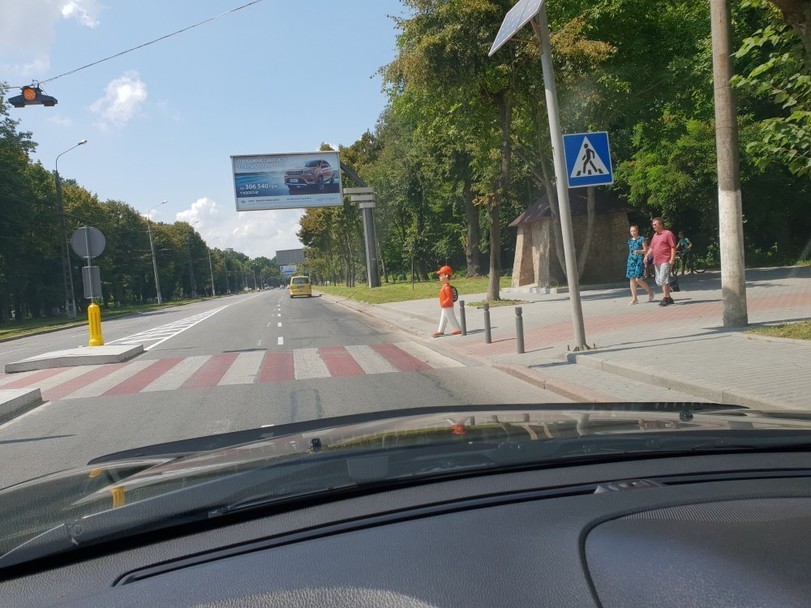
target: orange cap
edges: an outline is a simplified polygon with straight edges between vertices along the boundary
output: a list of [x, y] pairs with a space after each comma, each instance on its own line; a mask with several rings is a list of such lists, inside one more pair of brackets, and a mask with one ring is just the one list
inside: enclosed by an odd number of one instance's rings
[[442, 267], [437, 271], [437, 275], [448, 275], [449, 277], [453, 275], [453, 271], [451, 267], [447, 265], [446, 265]]

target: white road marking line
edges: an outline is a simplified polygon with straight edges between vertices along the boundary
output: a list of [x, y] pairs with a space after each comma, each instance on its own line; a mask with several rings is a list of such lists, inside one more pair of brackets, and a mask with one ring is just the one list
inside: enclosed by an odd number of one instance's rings
[[282, 322], [278, 322], [277, 325], [277, 327], [281, 328], [282, 326]]
[[278, 339], [277, 343], [280, 347], [281, 346], [284, 344], [284, 340], [282, 336], [279, 336]]
[[144, 350], [147, 351], [161, 344], [167, 340], [181, 333], [230, 306], [230, 304], [177, 321], [133, 335], [108, 342], [108, 344], [126, 344], [139, 343], [157, 340], [154, 344], [144, 347]]
[[412, 342], [401, 342], [396, 344], [400, 349], [428, 364], [435, 368], [442, 368], [465, 367], [464, 364], [440, 354], [425, 346]]
[[63, 399], [71, 399], [97, 397], [133, 376], [144, 369], [155, 363], [155, 360], [136, 360], [128, 364], [109, 375], [94, 382], [64, 397]]
[[306, 348], [304, 349], [296, 349], [294, 352], [294, 364], [295, 376], [297, 380], [331, 377], [331, 375], [324, 362], [319, 355], [317, 348]]
[[368, 345], [353, 345], [345, 347], [366, 374], [373, 374], [395, 372], [400, 371]]
[[255, 380], [265, 355], [264, 351], [241, 352], [229, 369], [223, 376], [217, 386], [243, 384], [252, 384]]
[[66, 370], [49, 378], [39, 382], [36, 384], [36, 388], [38, 388], [43, 392], [48, 390], [63, 383], [71, 380], [92, 370], [94, 366], [78, 366], [74, 367], [68, 368]]
[[186, 358], [161, 376], [145, 387], [141, 392], [149, 392], [167, 390], [174, 390], [179, 388], [211, 357], [206, 355], [204, 356], [191, 356]]

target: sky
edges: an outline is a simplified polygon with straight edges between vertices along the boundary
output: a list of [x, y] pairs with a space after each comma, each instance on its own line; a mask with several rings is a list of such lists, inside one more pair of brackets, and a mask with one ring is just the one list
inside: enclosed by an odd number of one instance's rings
[[[377, 70], [395, 58], [397, 30], [391, 17], [405, 14], [398, 0], [265, 0], [229, 13], [251, 0], [0, 0], [0, 82], [16, 87], [42, 81], [43, 92], [59, 99], [55, 107], [8, 108], [20, 131], [30, 131], [38, 147], [32, 158], [53, 171], [57, 156], [85, 138], [87, 143], [59, 157], [58, 168], [63, 179], [73, 179], [102, 200], [121, 200], [158, 222], [189, 221], [212, 248], [233, 248], [253, 257], [273, 257], [276, 251], [301, 247], [296, 234], [303, 210], [236, 212], [231, 155], [317, 151], [322, 143], [350, 146], [367, 130], [373, 130], [386, 102]], [[222, 14], [227, 14], [179, 34], [68, 75], [48, 80]], [[19, 95], [18, 87], [5, 95]]]

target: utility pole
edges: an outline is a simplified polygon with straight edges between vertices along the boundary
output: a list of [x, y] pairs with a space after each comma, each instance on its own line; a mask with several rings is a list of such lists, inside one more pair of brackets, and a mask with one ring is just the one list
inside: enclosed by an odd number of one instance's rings
[[739, 327], [748, 325], [746, 294], [743, 228], [739, 164], [737, 119], [736, 104], [730, 82], [732, 76], [730, 11], [729, 0], [710, 0], [716, 130], [719, 220], [719, 240], [721, 259], [721, 275], [723, 310], [723, 326], [728, 327]]
[[216, 292], [214, 282], [214, 278], [213, 267], [211, 257], [211, 249], [207, 246], [209, 266], [210, 267], [211, 285], [212, 293], [212, 297], [216, 296]]
[[87, 139], [83, 139], [76, 144], [58, 155], [55, 160], [55, 185], [57, 197], [58, 209], [60, 217], [60, 236], [63, 242], [61, 249], [63, 272], [63, 279], [65, 295], [65, 306], [66, 314], [68, 319], [75, 319], [77, 315], [74, 290], [72, 271], [70, 263], [70, 247], [66, 227], [61, 180], [58, 169], [58, 162], [60, 157], [70, 151], [78, 147], [87, 143]]

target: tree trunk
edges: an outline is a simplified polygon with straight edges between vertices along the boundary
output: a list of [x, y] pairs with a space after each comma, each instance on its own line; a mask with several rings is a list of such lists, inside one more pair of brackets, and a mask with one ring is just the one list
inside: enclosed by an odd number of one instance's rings
[[488, 213], [490, 236], [490, 258], [487, 300], [492, 301], [500, 299], [500, 245], [501, 241], [500, 234], [499, 203], [497, 193], [491, 197], [491, 201], [488, 205]]
[[586, 232], [582, 246], [579, 250], [580, 254], [578, 261], [578, 278], [582, 278], [588, 256], [593, 235], [595, 215], [596, 199], [595, 193], [593, 187], [587, 187], [587, 225]]
[[506, 196], [508, 190], [512, 148], [510, 135], [511, 101], [508, 95], [503, 93], [493, 97], [499, 111], [502, 135], [501, 152], [501, 173], [488, 206], [488, 210], [490, 229], [490, 269], [487, 298], [489, 300], [500, 300], [500, 272], [501, 268], [500, 251], [501, 246], [500, 217], [499, 211], [501, 202]]
[[805, 48], [807, 61], [811, 56], [811, 2], [808, 0], [770, 0], [774, 5], [778, 7], [787, 23], [794, 29], [801, 39]]
[[473, 200], [472, 185], [472, 178], [466, 177], [463, 184], [463, 193], [468, 229], [466, 243], [466, 252], [467, 274], [470, 277], [475, 277], [481, 275], [481, 254], [480, 250], [481, 230], [479, 220], [479, 211], [474, 204]]

